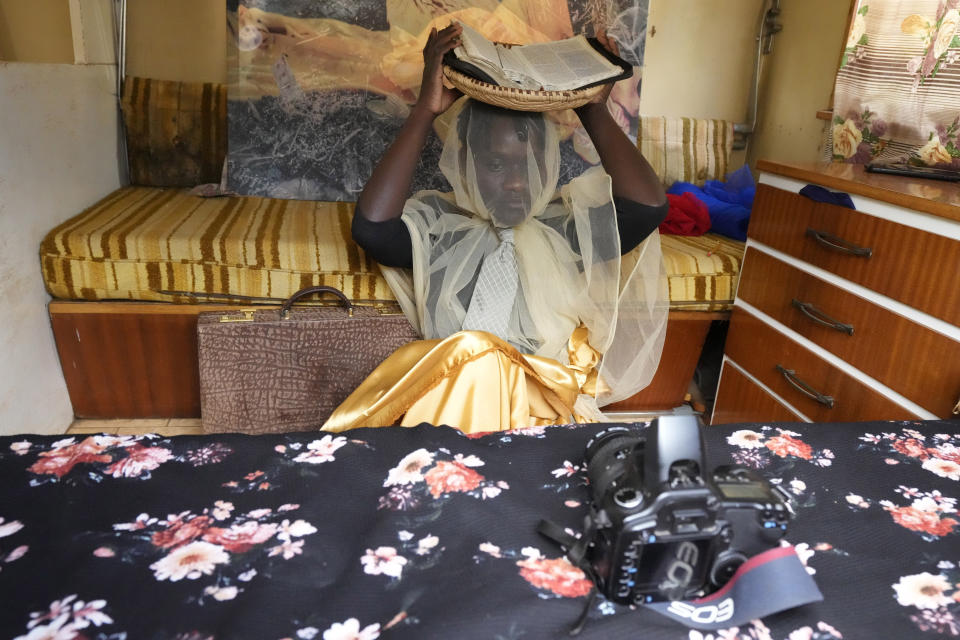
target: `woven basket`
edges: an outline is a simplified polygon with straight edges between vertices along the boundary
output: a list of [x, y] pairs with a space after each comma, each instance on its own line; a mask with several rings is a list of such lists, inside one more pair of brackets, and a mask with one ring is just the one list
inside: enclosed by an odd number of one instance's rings
[[443, 73], [452, 85], [466, 95], [480, 101], [507, 109], [539, 112], [577, 108], [589, 102], [604, 90], [604, 84], [582, 89], [559, 91], [527, 90], [515, 88], [503, 87], [478, 80], [444, 65]]

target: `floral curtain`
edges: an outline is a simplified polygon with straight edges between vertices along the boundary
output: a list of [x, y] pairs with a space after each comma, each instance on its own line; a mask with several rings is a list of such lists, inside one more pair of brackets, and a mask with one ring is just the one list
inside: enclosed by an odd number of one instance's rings
[[856, 0], [855, 11], [836, 82], [832, 134], [832, 155], [834, 160], [855, 163], [865, 163], [877, 160], [906, 162], [919, 165], [960, 167], [960, 33], [960, 0]]

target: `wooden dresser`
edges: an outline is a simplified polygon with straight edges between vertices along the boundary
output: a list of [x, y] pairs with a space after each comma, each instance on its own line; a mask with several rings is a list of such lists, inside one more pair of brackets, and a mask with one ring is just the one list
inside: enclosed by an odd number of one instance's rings
[[[712, 424], [772, 421], [846, 421], [958, 417], [955, 412], [960, 398], [960, 184], [865, 173], [862, 166], [843, 164], [790, 165], [759, 161], [760, 179], [749, 225], [747, 247], [725, 349], [724, 360], [712, 418]], [[851, 195], [856, 209], [818, 202], [798, 193], [808, 183]]]

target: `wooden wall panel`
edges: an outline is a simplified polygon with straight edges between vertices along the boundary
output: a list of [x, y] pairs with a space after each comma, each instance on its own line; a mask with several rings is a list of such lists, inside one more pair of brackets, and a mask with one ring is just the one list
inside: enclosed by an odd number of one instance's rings
[[[197, 313], [242, 308], [235, 305], [173, 305], [161, 303], [113, 302], [55, 302], [50, 303], [51, 321], [65, 379], [76, 416], [82, 418], [200, 418], [200, 403], [196, 332]], [[661, 364], [650, 386], [631, 398], [604, 408], [613, 411], [649, 411], [675, 408], [683, 403], [711, 322], [728, 318], [726, 312], [673, 311], [670, 315]]]
[[199, 378], [197, 362], [196, 313], [181, 315], [88, 314], [52, 314], [51, 321], [63, 372], [75, 414], [79, 418], [200, 418]]

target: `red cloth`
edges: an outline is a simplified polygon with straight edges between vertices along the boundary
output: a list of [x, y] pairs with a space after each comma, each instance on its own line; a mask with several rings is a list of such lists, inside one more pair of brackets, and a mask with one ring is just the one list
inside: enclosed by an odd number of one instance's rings
[[677, 235], [694, 236], [701, 235], [707, 232], [711, 225], [708, 208], [703, 202], [691, 193], [686, 192], [681, 195], [667, 194], [669, 205], [669, 210], [665, 220], [657, 227], [661, 233]]

